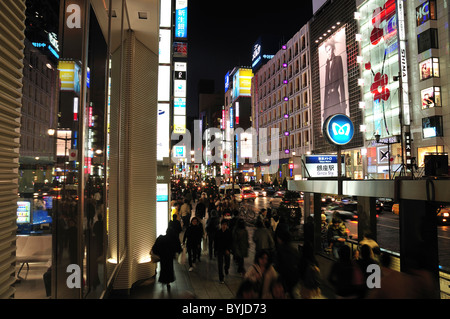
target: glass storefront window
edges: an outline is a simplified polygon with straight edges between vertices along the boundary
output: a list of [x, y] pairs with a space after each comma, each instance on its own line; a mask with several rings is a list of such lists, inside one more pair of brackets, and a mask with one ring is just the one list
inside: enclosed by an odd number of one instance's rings
[[421, 91], [422, 109], [425, 109], [435, 107], [440, 107], [442, 106], [441, 101], [441, 92], [440, 87], [431, 87]]
[[434, 77], [438, 77], [440, 76], [439, 67], [439, 58], [430, 58], [428, 59], [423, 61], [419, 63], [419, 67], [420, 73], [419, 72], [420, 80], [425, 80]]
[[418, 148], [417, 154], [417, 164], [419, 167], [424, 166], [424, 158], [427, 153], [443, 153], [444, 151], [443, 146], [431, 146], [427, 147], [424, 147]]
[[417, 36], [418, 50], [419, 54], [423, 52], [432, 48], [438, 49], [439, 48], [438, 41], [438, 33], [437, 29], [433, 28], [431, 28], [421, 33]]
[[436, 12], [436, 2], [435, 0], [431, 0], [425, 2], [418, 7], [416, 9], [416, 20], [417, 26], [419, 26], [430, 20], [436, 20], [437, 17]]
[[422, 120], [422, 128], [423, 138], [427, 138], [438, 137], [443, 136], [443, 131], [442, 116], [434, 116], [430, 117], [424, 118]]

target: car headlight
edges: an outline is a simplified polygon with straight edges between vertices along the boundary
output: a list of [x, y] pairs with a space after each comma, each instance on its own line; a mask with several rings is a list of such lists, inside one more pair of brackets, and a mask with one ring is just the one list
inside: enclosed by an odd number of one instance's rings
[[443, 213], [444, 218], [445, 217], [449, 217], [450, 216], [448, 212], [444, 212], [446, 213]]

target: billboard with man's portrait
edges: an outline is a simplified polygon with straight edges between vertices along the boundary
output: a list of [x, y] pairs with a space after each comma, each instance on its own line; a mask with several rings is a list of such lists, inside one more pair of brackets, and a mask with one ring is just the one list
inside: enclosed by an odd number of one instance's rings
[[319, 60], [320, 85], [321, 97], [321, 122], [322, 126], [326, 119], [331, 115], [341, 113], [350, 116], [349, 107], [348, 84], [346, 40], [345, 26], [343, 27], [321, 43], [318, 48]]

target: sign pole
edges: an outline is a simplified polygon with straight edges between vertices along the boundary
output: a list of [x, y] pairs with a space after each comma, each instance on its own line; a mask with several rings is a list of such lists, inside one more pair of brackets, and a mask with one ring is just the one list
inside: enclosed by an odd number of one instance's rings
[[342, 195], [342, 168], [341, 163], [342, 165], [341, 150], [341, 146], [339, 145], [337, 145], [337, 156], [338, 174], [337, 180], [338, 184], [338, 195]]

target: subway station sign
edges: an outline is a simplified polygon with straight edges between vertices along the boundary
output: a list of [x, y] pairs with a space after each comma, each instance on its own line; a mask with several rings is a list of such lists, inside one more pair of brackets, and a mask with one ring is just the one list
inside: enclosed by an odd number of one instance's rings
[[324, 124], [324, 129], [325, 133], [331, 143], [337, 145], [343, 145], [347, 144], [352, 140], [354, 133], [354, 126], [350, 118], [343, 114], [336, 114], [327, 118]]

